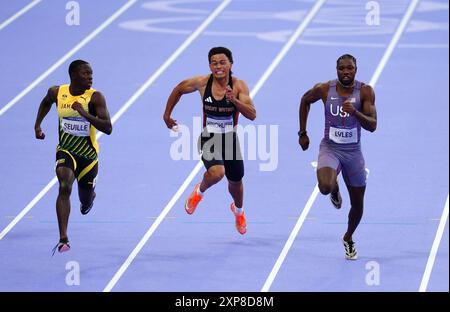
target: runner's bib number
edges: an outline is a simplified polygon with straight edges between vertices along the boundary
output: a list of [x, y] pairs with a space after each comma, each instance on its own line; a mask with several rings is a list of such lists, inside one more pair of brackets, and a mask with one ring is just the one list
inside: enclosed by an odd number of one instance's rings
[[61, 126], [64, 132], [75, 136], [89, 136], [90, 134], [90, 124], [85, 118], [81, 117], [66, 117], [61, 119]]
[[213, 117], [207, 116], [206, 119], [206, 127], [208, 132], [211, 133], [224, 133], [228, 132], [233, 131], [233, 116], [219, 117]]
[[340, 128], [330, 127], [329, 132], [329, 139], [336, 143], [341, 144], [358, 143], [357, 128], [347, 129]]

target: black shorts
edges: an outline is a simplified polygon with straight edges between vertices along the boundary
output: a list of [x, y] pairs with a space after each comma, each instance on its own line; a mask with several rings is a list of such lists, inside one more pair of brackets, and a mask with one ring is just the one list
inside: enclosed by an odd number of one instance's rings
[[199, 147], [204, 165], [207, 170], [214, 165], [222, 165], [225, 169], [225, 174], [228, 180], [236, 182], [241, 181], [244, 175], [244, 166], [238, 138], [235, 131], [222, 134], [209, 133], [204, 131], [201, 135], [199, 139], [200, 146]]
[[66, 167], [71, 169], [74, 173], [76, 178], [77, 178], [78, 186], [84, 189], [94, 189], [96, 183], [98, 171], [98, 160], [91, 160], [81, 157], [72, 154], [67, 151], [57, 150], [56, 157], [56, 165], [55, 169], [59, 167]]

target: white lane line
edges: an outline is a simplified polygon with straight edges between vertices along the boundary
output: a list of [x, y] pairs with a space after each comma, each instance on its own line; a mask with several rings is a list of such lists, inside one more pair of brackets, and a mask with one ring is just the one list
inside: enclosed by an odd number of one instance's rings
[[[189, 45], [217, 15], [218, 13], [214, 14], [217, 10], [223, 6], [225, 6], [232, 0], [226, 0], [200, 25], [198, 29], [189, 36], [183, 43], [163, 64], [131, 97], [114, 115], [111, 119], [113, 125], [123, 114], [138, 98], [164, 71]], [[0, 234], [0, 240], [4, 238], [9, 231], [31, 210], [34, 206], [57, 182], [57, 178], [55, 176], [40, 192], [17, 216]], [[100, 139], [103, 134], [102, 132], [97, 132], [97, 139]]]
[[200, 161], [186, 179], [176, 193], [171, 199], [162, 211], [156, 220], [154, 221], [149, 229], [142, 238], [119, 269], [112, 278], [102, 292], [110, 292], [128, 268], [132, 262], [153, 234], [169, 212], [181, 196], [202, 167], [202, 163]]
[[54, 71], [84, 46], [91, 41], [101, 32], [113, 22], [130, 7], [138, 0], [130, 0], [118, 10], [104, 22], [96, 29], [81, 41], [48, 69], [17, 95], [9, 102], [5, 106], [0, 109], [0, 117], [5, 113], [34, 88], [46, 78]]
[[35, 0], [33, 1], [24, 7], [12, 16], [0, 24], [0, 30], [1, 30], [10, 24], [15, 20], [28, 11], [40, 2], [42, 1], [40, 0]]
[[438, 251], [445, 227], [449, 214], [449, 195], [447, 195], [446, 202], [441, 216], [439, 225], [436, 234], [429, 256], [419, 289], [419, 292], [426, 292], [429, 281], [435, 261], [436, 256]]
[[412, 0], [395, 33], [379, 64], [369, 83], [373, 88], [378, 80], [384, 68], [391, 56], [394, 50], [412, 15], [419, 1], [420, 0]]
[[[314, 189], [301, 213], [299, 218], [283, 248], [276, 262], [264, 284], [260, 292], [268, 292], [291, 247], [307, 216], [319, 192], [319, 191], [317, 182]], [[411, 17], [414, 10], [419, 0], [413, 0], [410, 4], [393, 37], [380, 62], [375, 71], [369, 84], [374, 87], [376, 83], [400, 38], [402, 33]]]
[[[187, 187], [194, 178], [202, 166], [201, 162], [199, 162], [183, 183], [179, 189], [159, 215], [137, 245], [106, 286], [102, 292], [110, 292], [127, 269], [131, 263], [146, 243], [163, 220]], [[163, 65], [161, 70], [159, 70], [146, 83], [151, 83], [156, 79], [155, 75], [160, 75], [181, 53], [187, 46], [191, 44], [193, 40], [201, 34], [206, 28], [229, 4], [232, 0], [224, 0], [199, 27], [183, 44]], [[122, 110], [118, 112], [121, 113]]]
[[[115, 115], [112, 119], [113, 123], [122, 116], [122, 115], [151, 84], [171, 65], [190, 44], [203, 32], [206, 27], [210, 24], [231, 1], [232, 0], [224, 0], [211, 14], [186, 40], [163, 64], [140, 88], [120, 109]], [[102, 134], [100, 132], [100, 137]]]
[[260, 292], [268, 292], [271, 286], [289, 251], [309, 212], [313, 204], [319, 193], [319, 189], [317, 183], [305, 206], [302, 211], [301, 215], [298, 219], [296, 224], [284, 246], [272, 270], [266, 280]]
[[[105, 288], [103, 292], [110, 292], [112, 289], [140, 251], [166, 216], [195, 177], [203, 166], [201, 160], [200, 160], [177, 191], [152, 225], [131, 253]], [[302, 23], [272, 62], [263, 74], [249, 95], [254, 98], [257, 93], [279, 63], [298, 38], [316, 13], [318, 9], [326, 0], [320, 0], [312, 9]]]
[[274, 61], [269, 67], [258, 82], [253, 89], [253, 93], [257, 93], [262, 86], [272, 73], [279, 64], [286, 54], [291, 48], [295, 43], [299, 37], [310, 23], [319, 10], [326, 0], [318, 0], [313, 7], [288, 41], [277, 56]]
[[39, 193], [33, 200], [29, 202], [25, 208], [4, 228], [0, 234], [0, 240], [2, 240], [7, 234], [34, 206], [56, 183], [58, 178], [54, 177]]

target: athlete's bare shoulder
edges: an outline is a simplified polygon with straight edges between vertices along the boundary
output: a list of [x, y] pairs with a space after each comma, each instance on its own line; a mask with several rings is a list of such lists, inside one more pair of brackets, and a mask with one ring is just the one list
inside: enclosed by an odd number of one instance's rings
[[370, 93], [375, 91], [373, 89], [370, 85], [363, 82], [361, 82], [361, 90], [365, 90], [363, 91], [368, 92]]
[[100, 90], [94, 90], [96, 91], [92, 94], [91, 101], [92, 102], [96, 102], [100, 101], [101, 102], [105, 102], [106, 104], [106, 100], [105, 97], [102, 92], [98, 91]]
[[196, 77], [198, 85], [201, 87], [205, 87], [207, 84], [210, 77], [209, 73], [208, 75], [201, 75]]
[[178, 85], [182, 94], [190, 93], [195, 91], [199, 91], [202, 97], [203, 95], [205, 90], [210, 76], [208, 75], [198, 75], [200, 76], [195, 76], [187, 79], [182, 82]]
[[332, 80], [327, 80], [329, 81], [319, 83], [320, 87], [325, 90], [328, 90], [332, 82]]
[[205, 88], [207, 84], [208, 80], [210, 76], [208, 75], [198, 75], [200, 76], [195, 76], [190, 79], [190, 85], [194, 86], [197, 90], [200, 90]]
[[60, 86], [56, 85], [52, 86], [51, 86], [48, 91], [52, 93], [53, 94], [57, 95], [57, 94], [59, 90]]
[[375, 96], [375, 92], [372, 87], [371, 85], [365, 84], [363, 81], [361, 84], [361, 95], [364, 96], [372, 97]]
[[242, 80], [237, 77], [234, 76], [232, 77], [233, 85], [237, 90], [242, 91], [248, 90], [248, 88], [247, 83], [243, 80]]
[[365, 99], [369, 99], [372, 100], [375, 98], [375, 94], [374, 89], [370, 85], [363, 83], [362, 82], [361, 89], [361, 97]]
[[320, 82], [315, 85], [312, 90], [315, 95], [321, 97], [321, 98], [327, 95], [328, 91], [331, 81], [328, 81], [324, 82]]
[[202, 75], [200, 76], [195, 76], [185, 79], [178, 84], [175, 89], [176, 90], [181, 94], [185, 94], [193, 92], [198, 90], [200, 91], [206, 87], [208, 76]]
[[203, 93], [206, 88], [210, 75], [202, 75], [194, 77], [193, 77], [196, 90], [199, 90], [203, 95]]
[[56, 102], [59, 90], [59, 86], [55, 85], [49, 88], [46, 96], [47, 100], [51, 101], [52, 102]]

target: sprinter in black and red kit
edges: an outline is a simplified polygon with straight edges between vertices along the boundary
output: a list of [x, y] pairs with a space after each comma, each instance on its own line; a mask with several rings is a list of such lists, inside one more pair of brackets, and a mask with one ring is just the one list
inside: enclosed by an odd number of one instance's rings
[[249, 94], [249, 90], [246, 82], [232, 75], [231, 69], [233, 64], [232, 52], [228, 49], [223, 47], [216, 47], [209, 50], [208, 57], [211, 74], [193, 77], [183, 81], [174, 88], [168, 99], [163, 118], [168, 128], [171, 129], [177, 126], [176, 120], [171, 118], [172, 111], [183, 95], [197, 91], [201, 94], [203, 109], [203, 130], [200, 140], [200, 147], [202, 154], [202, 158], [206, 171], [201, 182], [195, 185], [194, 189], [185, 204], [185, 209], [188, 214], [194, 213], [206, 190], [221, 180], [226, 175], [228, 182], [228, 188], [233, 200], [230, 207], [235, 217], [235, 225], [240, 234], [246, 234], [246, 221], [243, 206], [243, 186], [244, 166], [236, 131], [238, 120], [240, 114], [251, 120], [256, 119], [256, 111]]

